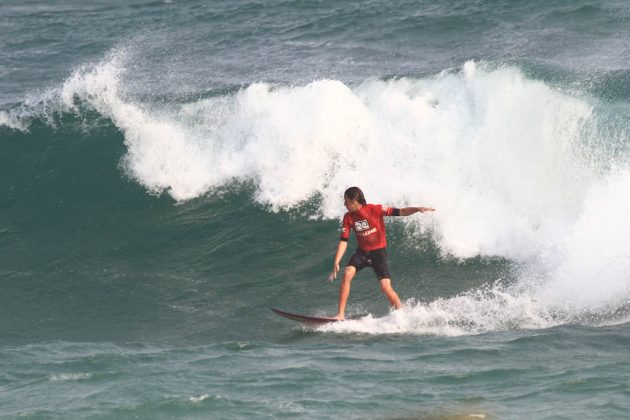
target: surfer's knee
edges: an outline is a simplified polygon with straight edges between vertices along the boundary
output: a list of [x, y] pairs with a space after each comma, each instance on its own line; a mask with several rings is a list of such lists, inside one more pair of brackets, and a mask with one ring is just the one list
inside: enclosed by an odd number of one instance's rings
[[391, 293], [393, 290], [392, 286], [391, 285], [391, 280], [387, 278], [385, 278], [380, 280], [380, 287], [382, 292], [387, 295]]
[[345, 267], [343, 279], [345, 281], [351, 281], [354, 276], [356, 273], [356, 268], [352, 266], [348, 266], [346, 267]]

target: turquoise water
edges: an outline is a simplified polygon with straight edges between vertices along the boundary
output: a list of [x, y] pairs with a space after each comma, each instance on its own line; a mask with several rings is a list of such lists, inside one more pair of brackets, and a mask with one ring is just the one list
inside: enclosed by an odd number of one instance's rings
[[[629, 71], [627, 64], [630, 7], [624, 2], [344, 2], [114, 2], [85, 4], [71, 0], [54, 3], [9, 1], [0, 8], [0, 167], [0, 418], [217, 418], [625, 418], [630, 407], [630, 388], [627, 349], [630, 344], [630, 221]], [[350, 185], [362, 186], [370, 202], [399, 206], [428, 204], [436, 213], [387, 220], [390, 263], [394, 285], [406, 307], [391, 314], [371, 272], [361, 273], [353, 283], [348, 312], [362, 318], [309, 330], [273, 314], [270, 307], [326, 316], [336, 312], [337, 285], [326, 282], [339, 235], [343, 191]]]

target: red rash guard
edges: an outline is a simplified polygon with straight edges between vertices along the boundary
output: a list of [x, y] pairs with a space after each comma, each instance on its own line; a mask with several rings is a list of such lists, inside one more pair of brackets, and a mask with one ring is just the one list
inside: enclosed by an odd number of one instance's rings
[[342, 227], [341, 241], [348, 241], [351, 229], [354, 228], [359, 248], [364, 251], [370, 251], [386, 247], [386, 234], [384, 220], [383, 216], [399, 216], [400, 212], [399, 209], [375, 204], [365, 204], [360, 210], [353, 212], [348, 212], [344, 215]]

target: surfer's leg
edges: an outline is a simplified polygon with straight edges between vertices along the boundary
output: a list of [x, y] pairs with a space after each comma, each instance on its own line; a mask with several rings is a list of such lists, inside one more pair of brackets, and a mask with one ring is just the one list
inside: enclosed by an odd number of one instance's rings
[[354, 266], [346, 266], [339, 290], [339, 301], [338, 314], [333, 318], [340, 319], [345, 319], [345, 309], [350, 291], [351, 282], [357, 271]]
[[367, 253], [359, 249], [357, 249], [350, 258], [345, 268], [339, 291], [339, 301], [338, 314], [333, 318], [340, 319], [345, 319], [345, 310], [350, 290], [351, 282], [356, 273], [368, 265]]
[[399, 297], [391, 285], [391, 279], [387, 278], [381, 278], [380, 283], [381, 291], [385, 294], [392, 306], [396, 309], [400, 309], [402, 306]]
[[370, 257], [372, 261], [372, 267], [378, 279], [379, 279], [381, 291], [385, 294], [392, 306], [396, 309], [400, 309], [402, 307], [399, 297], [392, 287], [391, 284], [391, 274], [390, 274], [386, 248], [382, 248], [370, 252]]

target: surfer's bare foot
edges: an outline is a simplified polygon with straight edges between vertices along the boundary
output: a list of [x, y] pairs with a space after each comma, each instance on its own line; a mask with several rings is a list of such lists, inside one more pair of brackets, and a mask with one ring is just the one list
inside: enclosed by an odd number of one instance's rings
[[338, 314], [331, 318], [338, 320], [343, 320], [345, 319], [345, 315], [341, 314]]

